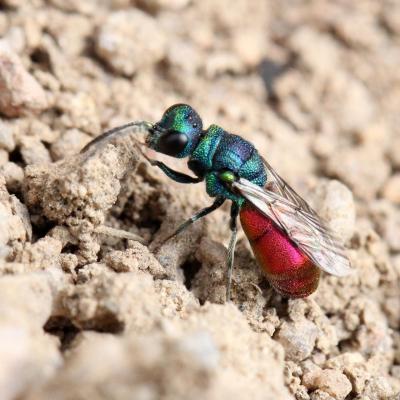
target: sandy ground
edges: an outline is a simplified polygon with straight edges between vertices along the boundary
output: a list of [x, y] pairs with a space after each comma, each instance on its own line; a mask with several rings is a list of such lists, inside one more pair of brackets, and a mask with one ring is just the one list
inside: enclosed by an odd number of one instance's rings
[[[0, 301], [0, 400], [257, 399], [278, 400], [399, 399], [400, 386], [400, 5], [399, 1], [257, 0], [2, 0], [0, 15]], [[192, 104], [203, 118], [205, 125], [215, 123], [252, 141], [273, 166], [319, 211], [344, 242], [356, 274], [343, 279], [324, 275], [317, 293], [304, 300], [288, 300], [273, 292], [256, 265], [243, 232], [239, 237], [233, 278], [232, 303], [225, 304], [225, 254], [229, 236], [227, 208], [218, 211], [177, 238], [161, 246], [162, 240], [183, 220], [210, 203], [202, 184], [187, 187], [171, 182], [124, 142], [107, 145], [87, 160], [76, 155], [83, 146], [106, 129], [134, 120], [157, 121], [168, 106], [179, 101]], [[148, 245], [114, 238], [98, 233], [104, 225], [127, 230], [142, 237]], [[168, 165], [185, 170], [185, 164], [169, 158]]]

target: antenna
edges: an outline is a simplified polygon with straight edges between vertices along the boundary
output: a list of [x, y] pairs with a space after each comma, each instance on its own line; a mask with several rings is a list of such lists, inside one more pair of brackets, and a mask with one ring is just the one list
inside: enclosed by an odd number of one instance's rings
[[131, 133], [137, 133], [148, 132], [153, 125], [152, 123], [145, 121], [138, 121], [132, 122], [126, 124], [109, 130], [101, 134], [87, 144], [81, 149], [80, 154], [88, 153], [92, 153], [106, 144], [111, 143], [113, 139], [121, 137]]

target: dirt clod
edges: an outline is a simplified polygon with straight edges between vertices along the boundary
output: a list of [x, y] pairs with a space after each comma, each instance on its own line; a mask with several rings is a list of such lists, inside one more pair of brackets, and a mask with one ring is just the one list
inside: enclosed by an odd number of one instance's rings
[[0, 112], [9, 117], [15, 117], [31, 113], [37, 113], [42, 111], [48, 107], [48, 103], [45, 92], [36, 80], [25, 68], [18, 55], [14, 52], [6, 41], [2, 40], [0, 44]]
[[[160, 400], [400, 400], [400, 141], [399, 128], [400, 2], [364, 0], [360, 1], [186, 0], [1, 0], [0, 5], [0, 221], [0, 400], [23, 400]], [[239, 226], [232, 281], [230, 302], [226, 302], [227, 269], [225, 265], [229, 240], [229, 202], [176, 237], [166, 240], [182, 222], [212, 203], [203, 186], [177, 184], [145, 160], [137, 144], [144, 134], [133, 130], [80, 154], [81, 149], [104, 131], [131, 121], [158, 121], [166, 108], [177, 102], [191, 104], [203, 118], [204, 128], [214, 123], [251, 141], [278, 173], [319, 213], [346, 248], [354, 273], [343, 278], [322, 273], [318, 291], [305, 299], [286, 299], [274, 291], [259, 268], [243, 230]], [[147, 150], [147, 155], [185, 173], [191, 173], [184, 161]]]

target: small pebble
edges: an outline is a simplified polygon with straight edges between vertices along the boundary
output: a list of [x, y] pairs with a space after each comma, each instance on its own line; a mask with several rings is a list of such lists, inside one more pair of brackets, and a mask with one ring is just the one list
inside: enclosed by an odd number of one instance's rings
[[21, 7], [25, 2], [25, 0], [2, 0], [2, 4], [6, 7], [15, 8]]
[[124, 75], [131, 76], [139, 70], [150, 65], [157, 63], [165, 56], [166, 38], [160, 27], [153, 18], [141, 11], [134, 9], [133, 10], [116, 12], [110, 14], [102, 25], [96, 38], [95, 48], [98, 55], [101, 58], [116, 71]]
[[20, 148], [21, 154], [23, 159], [26, 164], [37, 164], [50, 163], [51, 161], [50, 155], [47, 149], [43, 143], [37, 137], [26, 136], [21, 143]]
[[390, 173], [390, 167], [384, 155], [380, 152], [376, 151], [376, 147], [364, 146], [356, 148], [346, 148], [332, 154], [327, 163], [326, 170], [328, 174], [337, 177], [349, 186], [356, 195], [366, 200], [372, 200], [380, 189], [382, 185], [388, 177]]
[[394, 167], [400, 169], [400, 135], [394, 137], [393, 138], [389, 147], [388, 151], [388, 155], [391, 162]]
[[185, 7], [189, 4], [190, 0], [139, 0], [138, 3], [152, 10], [160, 10], [164, 9], [169, 10], [179, 10]]
[[241, 61], [248, 67], [254, 67], [259, 66], [264, 55], [266, 42], [265, 31], [262, 29], [255, 29], [255, 27], [245, 29], [241, 29], [234, 33], [233, 42], [232, 44]]
[[62, 114], [59, 121], [60, 124], [67, 128], [72, 128], [79, 129], [92, 135], [97, 135], [100, 131], [100, 122], [97, 107], [94, 98], [89, 94], [83, 91], [73, 94], [66, 92], [62, 93], [57, 100], [56, 107], [60, 110]]
[[28, 114], [41, 112], [48, 107], [48, 103], [45, 92], [33, 76], [26, 70], [17, 54], [13, 51], [5, 41], [0, 41], [0, 112], [9, 117], [15, 117]]
[[9, 154], [6, 150], [0, 149], [0, 166], [2, 166], [6, 164], [9, 160]]
[[343, 132], [353, 132], [362, 131], [368, 128], [373, 121], [373, 119], [376, 114], [376, 105], [367, 87], [360, 81], [355, 78], [351, 75], [344, 72], [336, 72], [332, 77], [326, 89], [328, 93], [330, 93], [332, 104], [328, 103], [328, 107], [332, 109], [338, 128]]
[[396, 2], [391, 3], [392, 2], [385, 3], [385, 5], [383, 15], [383, 21], [390, 31], [396, 34], [396, 35], [400, 35], [400, 9], [397, 5]]
[[327, 393], [335, 399], [340, 400], [344, 400], [351, 391], [352, 387], [351, 383], [345, 375], [339, 371], [331, 369], [326, 369], [324, 370], [317, 370], [307, 373], [303, 377], [303, 383], [307, 388], [315, 390], [315, 389], [319, 389]]
[[62, 0], [50, 0], [49, 2], [53, 5], [64, 11], [69, 12], [79, 13], [86, 14], [92, 14], [98, 9], [99, 5], [97, 0], [83, 0], [85, 1], [77, 0], [70, 0], [66, 1]]
[[331, 180], [320, 184], [313, 193], [314, 199], [313, 203], [318, 213], [332, 230], [335, 233], [344, 241], [349, 240], [352, 236], [354, 231], [355, 217], [355, 206], [353, 197], [351, 192], [345, 185], [340, 182], [335, 180]]
[[93, 139], [87, 134], [78, 129], [70, 129], [65, 131], [57, 141], [52, 145], [50, 150], [54, 160], [59, 160], [77, 153], [90, 141]]
[[350, 12], [340, 16], [340, 18], [335, 19], [334, 28], [334, 33], [349, 46], [363, 48], [368, 48], [368, 49], [376, 47], [384, 37], [381, 29], [380, 29], [375, 17], [362, 12], [354, 13]]
[[395, 204], [400, 204], [400, 173], [397, 173], [389, 178], [383, 188], [383, 196], [388, 200]]
[[[328, 35], [323, 35], [310, 27], [302, 27], [297, 29], [290, 38], [289, 46], [300, 58], [301, 62], [309, 69], [319, 74], [324, 75], [334, 72], [337, 64], [339, 61], [338, 47], [336, 42]], [[311, 42], [313, 45], [309, 46]]]
[[310, 356], [315, 344], [318, 334], [318, 329], [314, 323], [306, 319], [304, 319], [294, 322], [284, 322], [276, 335], [277, 340], [281, 343], [285, 350], [285, 355], [287, 359], [295, 361], [301, 361]]
[[14, 150], [16, 145], [14, 137], [13, 131], [10, 125], [9, 125], [3, 121], [0, 120], [0, 149], [3, 149], [9, 151], [7, 152], [11, 152]]
[[18, 192], [22, 185], [24, 177], [24, 171], [22, 167], [17, 164], [13, 162], [7, 162], [0, 167], [0, 173], [4, 176], [8, 190], [12, 192]]

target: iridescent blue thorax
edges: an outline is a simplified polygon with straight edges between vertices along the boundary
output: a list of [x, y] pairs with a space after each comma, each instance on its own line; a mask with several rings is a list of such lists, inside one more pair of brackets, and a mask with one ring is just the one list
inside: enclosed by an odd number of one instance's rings
[[205, 178], [206, 184], [206, 189], [209, 196], [214, 197], [223, 197], [231, 200], [239, 204], [243, 202], [242, 198], [231, 191], [228, 188], [220, 178], [220, 173], [224, 171], [233, 171], [238, 177], [246, 179], [259, 186], [264, 186], [267, 180], [266, 171], [262, 160], [254, 146], [250, 143], [239, 136], [227, 132], [217, 125], [211, 125], [205, 132], [194, 150], [189, 157], [188, 166], [197, 176]]

